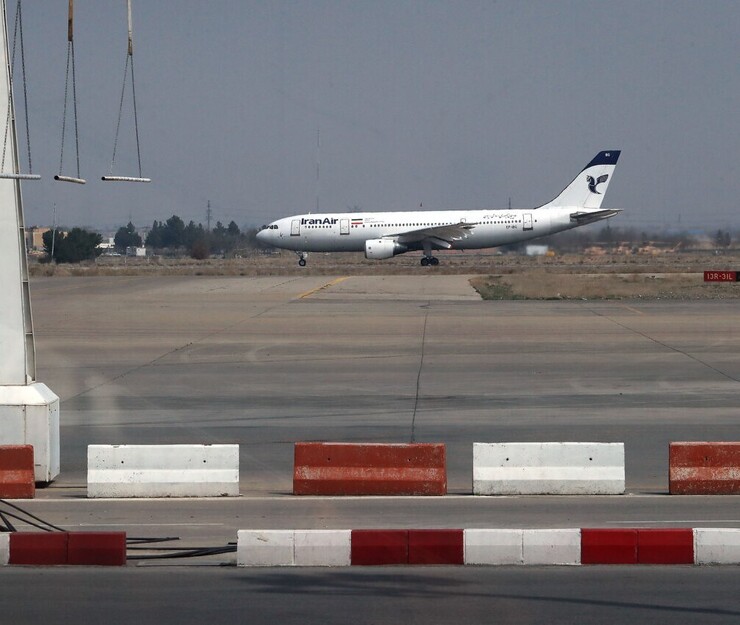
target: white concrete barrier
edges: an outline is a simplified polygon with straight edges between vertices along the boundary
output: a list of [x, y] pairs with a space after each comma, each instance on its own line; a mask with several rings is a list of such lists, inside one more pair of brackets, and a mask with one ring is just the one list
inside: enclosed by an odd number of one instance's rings
[[523, 565], [579, 565], [581, 561], [581, 529], [546, 529], [544, 530], [523, 530]]
[[239, 445], [89, 445], [88, 450], [88, 498], [111, 497], [211, 497], [239, 495]]
[[59, 398], [43, 383], [32, 383], [25, 386], [0, 386], [0, 441], [6, 445], [32, 445], [34, 449], [34, 475], [36, 482], [50, 483], [60, 472]]
[[[582, 533], [579, 528], [551, 529], [464, 529], [464, 565], [581, 565]], [[276, 566], [351, 566], [351, 530], [238, 530], [237, 565], [241, 567]], [[694, 528], [694, 563], [700, 565], [723, 564], [740, 565], [740, 528]], [[9, 563], [9, 534], [0, 534], [0, 565]]]
[[349, 566], [351, 562], [351, 530], [238, 530], [237, 566]]
[[550, 443], [473, 443], [473, 495], [558, 494], [624, 494], [625, 484], [624, 443], [604, 443], [554, 442]]
[[292, 566], [294, 562], [294, 530], [238, 530], [237, 553], [237, 566]]
[[351, 530], [295, 530], [295, 538], [294, 565], [299, 566], [349, 566], [351, 562]]
[[694, 528], [694, 544], [695, 564], [740, 564], [740, 529], [734, 528]]
[[10, 533], [0, 533], [0, 567], [9, 564], [10, 548]]
[[523, 530], [519, 529], [464, 529], [464, 561], [466, 565], [523, 565]]

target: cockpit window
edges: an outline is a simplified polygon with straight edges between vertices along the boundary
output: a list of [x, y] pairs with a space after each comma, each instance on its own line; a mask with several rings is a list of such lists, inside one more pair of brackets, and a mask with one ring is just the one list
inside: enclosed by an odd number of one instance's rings
[[268, 229], [277, 230], [278, 228], [279, 227], [275, 224], [271, 224], [267, 225], [262, 225], [259, 230], [261, 231], [264, 230]]

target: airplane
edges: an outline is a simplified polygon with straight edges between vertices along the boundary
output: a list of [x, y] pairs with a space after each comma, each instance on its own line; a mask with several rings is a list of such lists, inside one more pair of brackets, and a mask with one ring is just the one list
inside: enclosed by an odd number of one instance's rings
[[606, 150], [598, 153], [557, 197], [548, 203], [532, 209], [480, 209], [472, 210], [368, 212], [311, 213], [283, 218], [263, 226], [257, 234], [258, 240], [275, 247], [295, 251], [299, 256], [298, 265], [306, 266], [308, 252], [364, 252], [367, 259], [381, 260], [412, 251], [423, 251], [421, 266], [435, 266], [440, 263], [433, 250], [463, 250], [488, 248], [525, 241], [596, 222], [617, 215], [622, 209], [600, 209], [621, 150]]

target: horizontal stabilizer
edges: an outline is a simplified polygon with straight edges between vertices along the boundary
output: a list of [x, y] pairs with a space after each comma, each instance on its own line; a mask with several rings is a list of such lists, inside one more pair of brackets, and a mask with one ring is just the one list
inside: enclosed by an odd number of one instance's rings
[[623, 209], [603, 209], [605, 210], [591, 211], [581, 211], [570, 214], [570, 221], [582, 225], [610, 218], [618, 214]]

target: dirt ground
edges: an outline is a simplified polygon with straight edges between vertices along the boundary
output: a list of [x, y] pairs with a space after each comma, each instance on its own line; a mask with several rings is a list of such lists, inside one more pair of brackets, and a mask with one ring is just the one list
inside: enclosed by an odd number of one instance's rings
[[705, 283], [701, 272], [685, 273], [604, 273], [600, 274], [564, 273], [553, 274], [538, 270], [524, 270], [516, 274], [480, 276], [471, 279], [472, 286], [486, 299], [646, 299], [724, 299], [740, 297], [740, 283]]
[[51, 265], [32, 262], [29, 268], [31, 276], [201, 275], [209, 276], [332, 275], [406, 275], [435, 273], [470, 275], [472, 284], [485, 299], [600, 299], [623, 298], [723, 299], [740, 297], [740, 283], [704, 283], [703, 272], [707, 270], [740, 270], [740, 250], [718, 256], [710, 252], [656, 255], [611, 255], [593, 256], [574, 254], [549, 257], [532, 257], [491, 253], [439, 253], [440, 265], [436, 267], [420, 267], [420, 254], [409, 254], [382, 261], [367, 261], [362, 254], [310, 254], [306, 268], [300, 268], [293, 253], [287, 252], [230, 259], [211, 259], [200, 261], [189, 259], [174, 259], [155, 256], [146, 258], [100, 257], [94, 262], [77, 265]]

